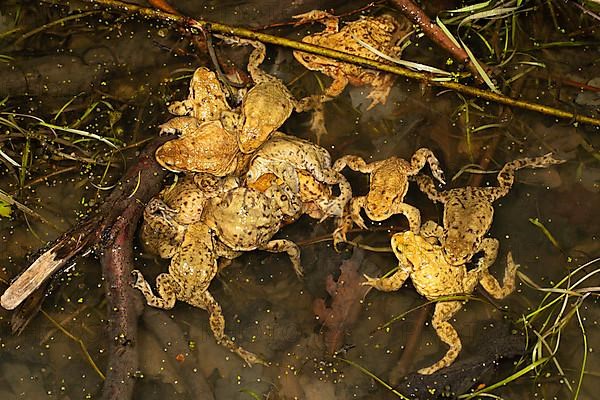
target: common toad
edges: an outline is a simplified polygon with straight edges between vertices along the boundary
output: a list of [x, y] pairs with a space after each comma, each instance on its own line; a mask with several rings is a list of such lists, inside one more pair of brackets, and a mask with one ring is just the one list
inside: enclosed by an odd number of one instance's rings
[[418, 209], [404, 202], [404, 198], [408, 190], [409, 178], [415, 175], [428, 163], [435, 178], [443, 184], [443, 173], [435, 156], [428, 148], [420, 148], [413, 155], [410, 162], [397, 157], [391, 157], [384, 160], [372, 162], [368, 164], [360, 157], [352, 155], [347, 155], [340, 158], [334, 163], [333, 168], [337, 171], [342, 171], [347, 165], [350, 169], [370, 175], [369, 192], [364, 196], [356, 196], [351, 200], [350, 209], [339, 221], [339, 225], [334, 234], [334, 244], [345, 241], [347, 231], [351, 229], [354, 223], [366, 230], [364, 221], [360, 214], [361, 209], [365, 210], [366, 215], [373, 221], [383, 221], [395, 214], [404, 214], [408, 220], [410, 228], [413, 232], [418, 233], [421, 225], [420, 213]]
[[238, 254], [228, 252], [226, 248], [216, 245], [213, 231], [205, 223], [199, 222], [187, 226], [181, 242], [174, 253], [167, 273], [162, 273], [156, 277], [156, 287], [158, 296], [153, 293], [149, 284], [144, 278], [141, 272], [137, 270], [131, 271], [135, 277], [134, 287], [140, 290], [144, 296], [148, 305], [154, 307], [168, 310], [173, 308], [177, 300], [186, 302], [191, 305], [208, 311], [210, 327], [217, 342], [237, 354], [249, 365], [264, 362], [254, 354], [244, 349], [229, 338], [224, 332], [225, 322], [220, 306], [208, 290], [210, 284], [218, 270], [217, 260], [219, 256], [233, 257]]
[[[291, 189], [294, 194], [299, 194], [300, 188], [299, 171], [305, 171], [317, 181], [330, 185], [339, 185], [340, 195], [333, 198], [325, 193], [318, 199], [313, 200], [324, 213], [323, 218], [330, 216], [341, 216], [343, 209], [352, 196], [351, 186], [343, 175], [331, 168], [331, 156], [325, 149], [311, 142], [292, 136], [276, 132], [254, 155], [250, 162], [246, 178], [249, 185], [259, 179], [262, 175], [271, 173]], [[312, 184], [305, 180], [305, 184]], [[314, 185], [311, 189], [318, 189]]]
[[[362, 283], [382, 291], [397, 291], [409, 277], [418, 293], [430, 300], [434, 301], [447, 296], [472, 294], [478, 282], [494, 299], [503, 299], [514, 291], [517, 267], [509, 251], [502, 285], [488, 272], [489, 264], [482, 263], [475, 269], [468, 271], [464, 265], [453, 265], [447, 262], [442, 249], [440, 245], [430, 243], [427, 239], [410, 231], [394, 234], [391, 240], [391, 247], [399, 261], [397, 270], [391, 276], [379, 278], [373, 278], [366, 276], [367, 281]], [[441, 359], [429, 367], [420, 369], [419, 374], [431, 374], [453, 363], [462, 348], [460, 337], [449, 321], [452, 317], [462, 306], [462, 301], [456, 300], [438, 300], [436, 304], [434, 314], [432, 318], [432, 325], [440, 339], [450, 347]]]
[[161, 125], [161, 132], [170, 134], [178, 133], [180, 137], [167, 142], [157, 149], [155, 154], [157, 162], [166, 169], [176, 172], [204, 172], [219, 176], [226, 176], [232, 174], [238, 166], [241, 157], [236, 135], [225, 128], [220, 120], [202, 122], [194, 117], [176, 117]]
[[[326, 26], [324, 31], [305, 36], [301, 41], [308, 43], [379, 61], [385, 60], [368, 47], [388, 56], [399, 56], [401, 51], [396, 42], [411, 31], [412, 27], [406, 19], [398, 20], [388, 14], [376, 17], [366, 16], [348, 23], [340, 29], [339, 24], [339, 19], [335, 16], [321, 10], [314, 10], [307, 13], [295, 16], [298, 20], [298, 24], [317, 20]], [[325, 90], [322, 95], [312, 96], [300, 100], [299, 109], [305, 111], [315, 109], [310, 127], [317, 135], [317, 143], [325, 131], [322, 103], [328, 101], [342, 93], [348, 83], [354, 86], [370, 85], [372, 89], [367, 97], [372, 100], [368, 110], [379, 104], [385, 104], [394, 80], [393, 75], [367, 69], [358, 65], [341, 62], [331, 58], [294, 50], [293, 54], [297, 61], [308, 69], [318, 71], [332, 78], [333, 82]]]
[[444, 203], [443, 228], [432, 221], [426, 222], [421, 228], [421, 234], [426, 237], [434, 238], [440, 241], [447, 261], [453, 265], [462, 265], [471, 260], [476, 253], [484, 252], [484, 262], [491, 264], [495, 260], [499, 244], [496, 239], [484, 238], [491, 226], [493, 220], [494, 210], [492, 203], [508, 193], [514, 182], [515, 171], [524, 168], [543, 168], [565, 162], [554, 158], [551, 153], [542, 156], [531, 158], [522, 158], [506, 163], [500, 171], [497, 177], [499, 186], [493, 187], [473, 187], [469, 186], [441, 192], [437, 190], [432, 179], [420, 174], [416, 179], [419, 187], [432, 201]]

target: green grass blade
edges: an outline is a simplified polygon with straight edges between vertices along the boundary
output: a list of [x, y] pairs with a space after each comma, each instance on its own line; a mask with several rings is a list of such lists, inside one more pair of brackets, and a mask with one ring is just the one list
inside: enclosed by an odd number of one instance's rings
[[470, 399], [477, 396], [487, 393], [497, 388], [505, 385], [517, 379], [533, 370], [542, 364], [549, 360], [549, 356], [544, 358], [540, 359], [535, 362], [516, 372], [503, 380], [475, 392], [458, 396], [458, 399]]
[[359, 370], [359, 371], [373, 379], [390, 391], [400, 398], [404, 400], [410, 400], [405, 396], [399, 392], [386, 382], [382, 379], [377, 376], [367, 369], [360, 365], [350, 360], [345, 359], [340, 357], [335, 357], [338, 359], [346, 363]]

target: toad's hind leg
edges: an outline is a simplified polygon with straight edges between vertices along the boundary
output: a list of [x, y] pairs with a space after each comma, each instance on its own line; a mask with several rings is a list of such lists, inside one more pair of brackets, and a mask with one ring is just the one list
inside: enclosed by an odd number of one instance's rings
[[294, 24], [296, 25], [304, 24], [309, 22], [316, 21], [321, 23], [326, 26], [324, 32], [330, 33], [334, 33], [338, 31], [338, 18], [336, 16], [321, 10], [313, 10], [305, 13], [291, 16], [298, 21]]
[[446, 201], [446, 197], [443, 192], [440, 192], [436, 189], [434, 181], [429, 176], [423, 175], [417, 175], [416, 180], [420, 190], [425, 194], [426, 194], [429, 199], [435, 202], [440, 202], [444, 203]]
[[483, 252], [484, 254], [480, 261], [478, 267], [487, 272], [488, 268], [495, 262], [498, 254], [499, 244], [499, 240], [492, 238], [484, 238], [479, 246], [479, 250]]
[[357, 225], [363, 229], [367, 229], [363, 219], [360, 214], [361, 209], [364, 207], [365, 200], [365, 196], [358, 196], [351, 199], [344, 209], [341, 216], [336, 219], [336, 228], [333, 234], [333, 239], [334, 247], [337, 251], [339, 243], [347, 242], [347, 234], [352, 228], [355, 223]]
[[228, 336], [224, 333], [225, 321], [223, 316], [221, 307], [208, 291], [201, 292], [198, 292], [191, 298], [187, 302], [196, 307], [204, 309], [209, 313], [209, 323], [214, 336], [218, 344], [222, 345], [231, 351], [237, 354], [250, 366], [258, 363], [267, 365], [264, 361], [254, 354], [244, 349], [238, 345]]
[[551, 152], [543, 156], [531, 158], [523, 158], [512, 161], [505, 164], [499, 173], [497, 178], [499, 185], [498, 187], [489, 188], [489, 192], [495, 200], [506, 195], [513, 185], [516, 171], [523, 168], [544, 168], [554, 164], [559, 164], [565, 162], [565, 160], [554, 159]]
[[323, 172], [324, 183], [331, 185], [338, 185], [340, 194], [332, 199], [325, 196], [321, 199], [317, 201], [318, 206], [324, 211], [324, 215], [321, 219], [321, 222], [330, 216], [342, 216], [347, 204], [352, 200], [352, 189], [348, 181], [342, 174], [335, 170], [331, 169], [324, 169]]
[[436, 305], [432, 321], [432, 324], [439, 338], [450, 347], [443, 358], [429, 367], [418, 370], [419, 374], [429, 375], [443, 368], [452, 364], [457, 357], [462, 348], [462, 344], [457, 332], [454, 328], [448, 321], [462, 306], [461, 302], [455, 301], [440, 302]]
[[358, 156], [352, 155], [346, 155], [341, 157], [335, 161], [332, 168], [337, 171], [341, 171], [347, 166], [352, 170], [368, 174], [372, 172], [374, 165], [378, 165], [375, 163], [367, 164], [364, 159]]
[[159, 295], [157, 296], [153, 293], [151, 287], [145, 279], [140, 271], [135, 270], [131, 273], [137, 278], [133, 286], [141, 291], [146, 300], [147, 304], [153, 307], [164, 309], [171, 309], [174, 307], [176, 300], [176, 295], [179, 290], [179, 285], [170, 274], [164, 273], [157, 276], [156, 281], [157, 290]]
[[283, 239], [279, 239], [275, 240], [272, 240], [263, 246], [258, 249], [276, 253], [283, 252], [287, 252], [288, 255], [292, 263], [294, 269], [298, 277], [303, 277], [303, 269], [301, 265], [300, 258], [300, 250], [298, 246], [293, 242], [289, 240]]
[[336, 223], [335, 221], [336, 228], [334, 231], [332, 236], [333, 238], [334, 249], [338, 252], [338, 244], [347, 242], [347, 232], [351, 230], [353, 226], [353, 221], [349, 211], [347, 207], [341, 217], [336, 218]]
[[430, 149], [424, 148], [420, 148], [415, 152], [411, 158], [411, 171], [408, 173], [411, 175], [416, 175], [428, 162], [433, 175], [439, 182], [443, 184], [445, 183], [443, 170], [441, 168], [438, 160]]
[[501, 286], [495, 277], [493, 277], [486, 268], [481, 272], [480, 283], [489, 294], [496, 299], [502, 299], [510, 294], [514, 291], [518, 265], [514, 263], [511, 252], [507, 253], [507, 265], [505, 269], [503, 281], [503, 285]]

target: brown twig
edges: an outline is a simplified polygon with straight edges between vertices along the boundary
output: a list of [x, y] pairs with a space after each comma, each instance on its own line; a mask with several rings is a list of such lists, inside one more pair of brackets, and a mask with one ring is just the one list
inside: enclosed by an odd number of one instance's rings
[[108, 364], [106, 370], [106, 378], [103, 388], [102, 399], [109, 400], [128, 399], [132, 398], [136, 371], [138, 367], [137, 342], [137, 321], [144, 307], [139, 294], [135, 292], [129, 282], [133, 268], [133, 240], [136, 227], [143, 210], [144, 205], [133, 200], [126, 208], [122, 214], [104, 235], [107, 239], [103, 243], [103, 253], [101, 257], [103, 276], [105, 281], [108, 317], [108, 334], [109, 338], [108, 353]]
[[158, 190], [165, 172], [154, 160], [154, 153], [157, 148], [172, 137], [163, 137], [153, 140], [140, 155], [138, 162], [126, 171], [119, 183], [96, 212], [92, 214], [48, 245], [47, 249], [40, 254], [36, 259], [9, 287], [2, 295], [0, 299], [0, 304], [6, 309], [12, 310], [37, 289], [51, 276], [68, 263], [72, 258], [91, 246], [101, 242], [104, 232], [113, 225], [131, 203], [136, 202], [141, 205], [146, 203]]
[[[13, 309], [19, 305], [34, 292], [39, 293], [46, 280], [64, 266], [74, 257], [95, 244], [100, 244], [102, 251], [101, 261], [103, 269], [108, 307], [109, 334], [112, 339], [109, 344], [109, 358], [103, 394], [103, 399], [131, 399], [134, 383], [134, 374], [137, 369], [136, 339], [137, 335], [137, 320], [141, 312], [141, 299], [135, 293], [129, 282], [133, 263], [133, 242], [134, 234], [144, 206], [160, 189], [165, 172], [154, 160], [154, 152], [163, 143], [172, 137], [161, 137], [154, 140], [145, 147], [136, 163], [126, 171], [120, 182], [97, 211], [54, 241], [32, 264], [23, 274], [19, 276], [3, 294], [1, 299], [3, 308]], [[26, 302], [15, 311], [20, 330], [32, 318], [21, 311], [26, 307], [31, 312], [36, 312], [44, 297], [36, 296], [37, 303]]]
[[450, 54], [457, 62], [466, 66], [479, 83], [483, 83], [482, 77], [477, 69], [471, 61], [465, 50], [455, 44], [427, 15], [424, 11], [411, 0], [391, 0], [391, 3], [407, 18], [412, 22], [420, 27], [424, 34], [444, 50]]

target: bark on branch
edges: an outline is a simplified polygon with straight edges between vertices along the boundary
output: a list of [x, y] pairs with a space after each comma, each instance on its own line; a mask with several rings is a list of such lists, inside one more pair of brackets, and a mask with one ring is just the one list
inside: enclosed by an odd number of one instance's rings
[[[102, 254], [101, 259], [106, 291], [109, 327], [108, 332], [110, 339], [107, 371], [103, 394], [103, 399], [131, 399], [135, 382], [134, 377], [138, 367], [137, 345], [137, 321], [141, 313], [142, 305], [139, 294], [134, 292], [130, 284], [131, 274], [133, 267], [133, 238], [145, 204], [160, 190], [165, 172], [154, 160], [154, 153], [159, 146], [173, 137], [160, 137], [149, 143], [140, 155], [138, 161], [127, 170], [117, 186], [94, 214], [89, 216], [53, 242], [49, 246], [31, 265], [27, 270], [16, 279], [1, 297], [1, 305], [7, 309], [13, 309], [17, 307], [34, 292], [43, 290], [45, 281], [64, 266], [74, 257], [92, 246], [97, 245]], [[31, 313], [37, 311], [44, 296], [38, 296], [36, 304], [25, 303], [29, 312], [22, 312], [19, 307], [15, 312], [20, 325], [13, 324], [13, 331], [20, 330], [31, 318]]]

